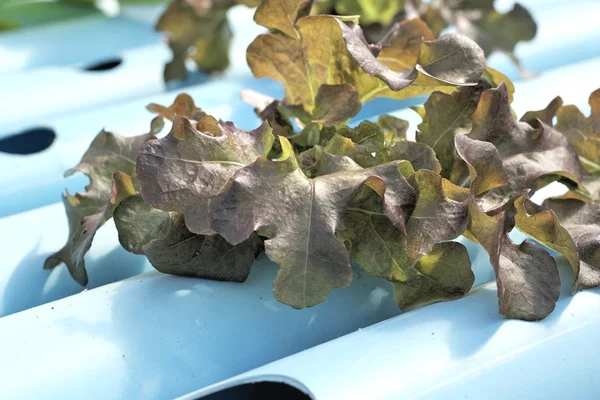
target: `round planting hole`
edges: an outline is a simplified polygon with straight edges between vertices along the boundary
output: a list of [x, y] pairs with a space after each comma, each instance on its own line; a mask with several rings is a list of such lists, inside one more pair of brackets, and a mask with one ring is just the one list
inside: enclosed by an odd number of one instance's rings
[[52, 144], [56, 137], [56, 135], [53, 129], [45, 127], [34, 127], [12, 135], [0, 138], [0, 152], [12, 154], [20, 154], [24, 155], [38, 153], [48, 148]]
[[114, 58], [114, 59], [107, 60], [89, 65], [83, 68], [86, 71], [96, 72], [101, 71], [105, 71], [113, 69], [117, 67], [122, 63], [122, 59], [118, 58]]
[[279, 382], [261, 381], [263, 382], [249, 383], [243, 384], [224, 389], [215, 393], [213, 393], [195, 400], [232, 400], [236, 399], [253, 400], [312, 400], [312, 397], [300, 390], [292, 386], [285, 383]]

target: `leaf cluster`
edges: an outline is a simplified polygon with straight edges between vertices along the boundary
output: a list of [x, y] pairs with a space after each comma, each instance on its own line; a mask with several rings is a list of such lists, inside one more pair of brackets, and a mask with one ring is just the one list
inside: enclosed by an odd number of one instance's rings
[[[285, 98], [276, 100], [256, 93], [244, 93], [264, 122], [251, 132], [203, 113], [188, 95], [179, 95], [171, 106], [149, 105], [147, 109], [157, 114], [149, 134], [127, 138], [101, 131], [75, 169], [90, 175], [91, 183], [85, 193], [64, 197], [71, 230], [66, 246], [46, 261], [47, 269], [64, 262], [77, 282], [86, 283], [83, 259], [97, 228], [113, 216], [123, 248], [137, 254], [144, 254], [159, 271], [176, 275], [242, 282], [248, 277], [255, 257], [262, 252], [280, 267], [274, 283], [274, 298], [297, 309], [323, 302], [332, 289], [346, 288], [352, 281], [352, 261], [369, 274], [390, 281], [396, 302], [402, 310], [462, 297], [472, 288], [474, 277], [465, 247], [453, 240], [462, 235], [480, 244], [488, 253], [496, 274], [500, 312], [510, 318], [541, 320], [553, 310], [559, 295], [560, 282], [555, 258], [534, 242], [513, 243], [507, 234], [515, 227], [546, 247], [563, 254], [574, 270], [576, 290], [600, 285], [599, 229], [600, 185], [600, 90], [590, 95], [591, 115], [587, 117], [557, 97], [546, 109], [528, 112], [518, 121], [511, 110], [513, 86], [504, 75], [485, 66], [484, 52], [473, 41], [456, 33], [427, 40], [428, 27], [421, 19], [404, 20], [386, 39], [371, 45], [354, 19], [309, 15], [310, 0], [264, 0], [256, 10], [255, 21], [270, 29], [248, 46], [247, 61], [256, 76], [278, 79], [285, 87]], [[426, 102], [415, 110], [421, 117], [415, 140], [407, 140], [407, 122], [388, 115], [351, 126], [347, 124], [365, 102], [380, 96], [399, 99], [430, 94]], [[537, 204], [530, 200], [537, 190], [557, 180], [569, 188], [566, 195]], [[163, 138], [155, 138], [165, 118], [172, 121], [172, 130]]]
[[[538, 27], [527, 9], [517, 3], [506, 14], [496, 11], [493, 0], [474, 1], [470, 0], [436, 0], [427, 2], [419, 0], [287, 0], [274, 2], [257, 0], [217, 0], [209, 1], [187, 0], [173, 0], [158, 21], [156, 29], [168, 33], [173, 59], [165, 68], [165, 80], [184, 80], [186, 76], [185, 60], [191, 59], [200, 71], [212, 73], [222, 71], [229, 65], [229, 50], [232, 34], [226, 15], [229, 9], [239, 3], [251, 7], [260, 6], [255, 18], [257, 23], [291, 38], [309, 41], [315, 37], [300, 37], [309, 31], [323, 33], [330, 28], [325, 21], [318, 27], [321, 31], [315, 30], [315, 21], [296, 24], [298, 18], [306, 16], [335, 16], [346, 21], [349, 17], [361, 22], [364, 36], [369, 43], [396, 41], [393, 37], [399, 29], [413, 29], [413, 39], [422, 36], [429, 40], [433, 40], [450, 27], [455, 27], [459, 33], [475, 41], [483, 50], [486, 57], [495, 51], [506, 53], [526, 75], [513, 52], [517, 42], [533, 40]], [[419, 18], [429, 27], [416, 26], [400, 27], [402, 23]], [[395, 60], [395, 67], [406, 68], [406, 64], [397, 64], [406, 60]], [[283, 46], [287, 42], [280, 40], [273, 44]], [[286, 16], [290, 16], [291, 20], [280, 20]], [[264, 46], [264, 41], [257, 46]]]

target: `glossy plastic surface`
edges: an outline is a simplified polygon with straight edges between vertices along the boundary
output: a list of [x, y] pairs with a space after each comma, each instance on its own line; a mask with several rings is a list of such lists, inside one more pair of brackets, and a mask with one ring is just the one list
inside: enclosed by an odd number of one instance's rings
[[[272, 284], [276, 270], [275, 264], [258, 260], [248, 281], [243, 284], [227, 283], [175, 277], [152, 272], [92, 290], [0, 319], [0, 367], [3, 372], [0, 398], [34, 398], [43, 393], [45, 398], [128, 399], [169, 399], [300, 351], [391, 317], [399, 312], [391, 297], [388, 282], [368, 277], [365, 273], [357, 274], [351, 288], [333, 292], [325, 303], [300, 311], [276, 302], [272, 296]], [[135, 265], [130, 260], [114, 261], [116, 268], [131, 268]]]
[[[212, 81], [211, 76], [199, 73], [192, 74], [189, 81], [174, 83], [167, 87], [163, 81], [163, 67], [172, 57], [161, 33], [156, 32], [153, 25], [122, 17], [114, 18], [99, 17], [80, 21], [74, 21], [65, 27], [61, 24], [47, 26], [33, 32], [17, 32], [7, 37], [0, 35], [0, 60], [5, 58], [15, 65], [14, 70], [4, 71], [0, 62], [0, 86], [6, 94], [0, 98], [0, 107], [4, 112], [0, 114], [0, 136], [59, 116], [115, 104], [119, 102], [163, 92], [168, 88]], [[230, 16], [234, 39], [230, 50], [231, 64], [221, 79], [226, 82], [252, 76], [245, 62], [245, 50], [251, 40], [265, 30], [252, 22], [252, 10], [240, 5], [231, 11]], [[113, 60], [120, 60], [121, 64], [109, 70], [91, 71], [85, 68]], [[41, 58], [37, 63], [35, 57]], [[35, 116], [32, 121], [32, 110]]]
[[593, 372], [600, 368], [600, 348], [589, 344], [600, 328], [600, 289], [581, 292], [572, 297], [570, 290], [573, 281], [569, 266], [562, 259], [561, 266], [562, 294], [554, 312], [542, 322], [508, 321], [498, 314], [496, 284], [492, 283], [478, 287], [465, 298], [449, 303], [441, 303], [412, 311], [213, 386], [184, 396], [180, 400], [201, 399], [207, 395], [241, 383], [269, 380], [283, 381], [305, 390], [315, 399], [508, 399], [590, 399], [597, 398], [597, 381]]

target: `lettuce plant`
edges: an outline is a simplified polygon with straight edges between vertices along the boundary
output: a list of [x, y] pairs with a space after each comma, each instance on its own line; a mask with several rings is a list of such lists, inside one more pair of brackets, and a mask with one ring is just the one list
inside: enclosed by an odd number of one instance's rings
[[[64, 198], [71, 231], [65, 247], [47, 259], [46, 269], [64, 262], [75, 280], [86, 285], [84, 257], [99, 226], [113, 217], [121, 243], [127, 251], [145, 255], [157, 270], [169, 274], [239, 282], [247, 279], [255, 258], [262, 252], [280, 267], [274, 283], [274, 298], [295, 308], [309, 307], [324, 301], [331, 290], [347, 287], [353, 278], [351, 262], [355, 262], [367, 273], [390, 281], [398, 307], [404, 310], [462, 297], [472, 288], [474, 277], [465, 246], [452, 240], [462, 235], [484, 247], [496, 274], [500, 312], [511, 319], [540, 320], [551, 313], [559, 296], [560, 282], [556, 261], [545, 248], [533, 242], [513, 243], [507, 234], [516, 227], [542, 245], [565, 255], [575, 274], [574, 291], [600, 285], [599, 228], [600, 176], [600, 90], [590, 95], [591, 115], [587, 117], [558, 98], [545, 109], [530, 111], [517, 121], [510, 110], [514, 87], [504, 75], [485, 66], [484, 51], [471, 40], [457, 33], [434, 38], [425, 22], [417, 18], [397, 23], [379, 43], [368, 43], [355, 17], [310, 16], [310, 0], [264, 0], [257, 8], [255, 20], [270, 31], [257, 37], [247, 50], [247, 60], [255, 76], [272, 78], [284, 84], [285, 98], [276, 100], [250, 91], [243, 94], [263, 121], [255, 130], [246, 131], [203, 112], [186, 93], [179, 95], [171, 106], [148, 105], [155, 116], [148, 134], [127, 138], [102, 131], [74, 170], [87, 174], [91, 181], [85, 192]], [[390, 116], [347, 126], [365, 102], [381, 96], [397, 99], [429, 95], [423, 106], [414, 108], [421, 118], [415, 141], [406, 139], [407, 122]], [[536, 191], [554, 181], [565, 183], [569, 192], [538, 205], [530, 199]], [[156, 138], [165, 119], [173, 121], [171, 131], [163, 138]]]
[[[452, 26], [460, 33], [474, 40], [483, 50], [486, 57], [494, 51], [505, 52], [525, 74], [513, 52], [517, 42], [533, 40], [537, 31], [537, 26], [529, 12], [518, 3], [507, 14], [495, 11], [494, 0], [473, 1], [469, 0], [435, 0], [431, 1], [411, 0], [308, 0], [302, 2], [285, 0], [274, 3], [265, 2], [255, 15], [255, 21], [273, 33], [294, 38], [308, 32], [316, 32], [313, 25], [319, 20], [306, 21], [294, 27], [298, 14], [345, 16], [352, 15], [360, 18], [363, 34], [370, 43], [394, 40], [391, 36], [400, 29], [414, 29], [414, 37], [422, 36], [430, 40], [436, 38], [447, 28]], [[232, 7], [241, 3], [252, 8], [258, 6], [261, 0], [173, 0], [158, 21], [156, 29], [167, 33], [174, 59], [165, 67], [165, 80], [184, 80], [187, 75], [185, 61], [190, 58], [202, 72], [222, 72], [229, 64], [228, 52], [232, 36], [226, 13]], [[399, 28], [398, 24], [420, 17], [429, 27], [410, 25]], [[281, 24], [281, 18], [290, 15], [292, 19]], [[302, 41], [318, 40], [318, 37], [306, 37]], [[282, 45], [286, 42], [279, 39], [278, 44]]]

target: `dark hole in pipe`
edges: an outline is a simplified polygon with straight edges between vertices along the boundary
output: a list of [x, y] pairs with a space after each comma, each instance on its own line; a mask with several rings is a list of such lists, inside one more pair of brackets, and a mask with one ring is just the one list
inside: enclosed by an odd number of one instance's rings
[[53, 142], [56, 136], [54, 130], [46, 127], [35, 127], [7, 137], [0, 138], [0, 152], [12, 154], [19, 154], [24, 155], [38, 153], [48, 148]]
[[89, 66], [84, 67], [84, 70], [93, 72], [110, 70], [117, 67], [122, 63], [122, 59], [118, 58], [114, 58], [109, 60], [89, 65]]
[[278, 400], [282, 399], [289, 400], [312, 400], [310, 396], [298, 389], [290, 385], [279, 382], [258, 382], [254, 383], [249, 383], [240, 385], [225, 389], [215, 393], [194, 400], [235, 400], [239, 399], [250, 400]]

